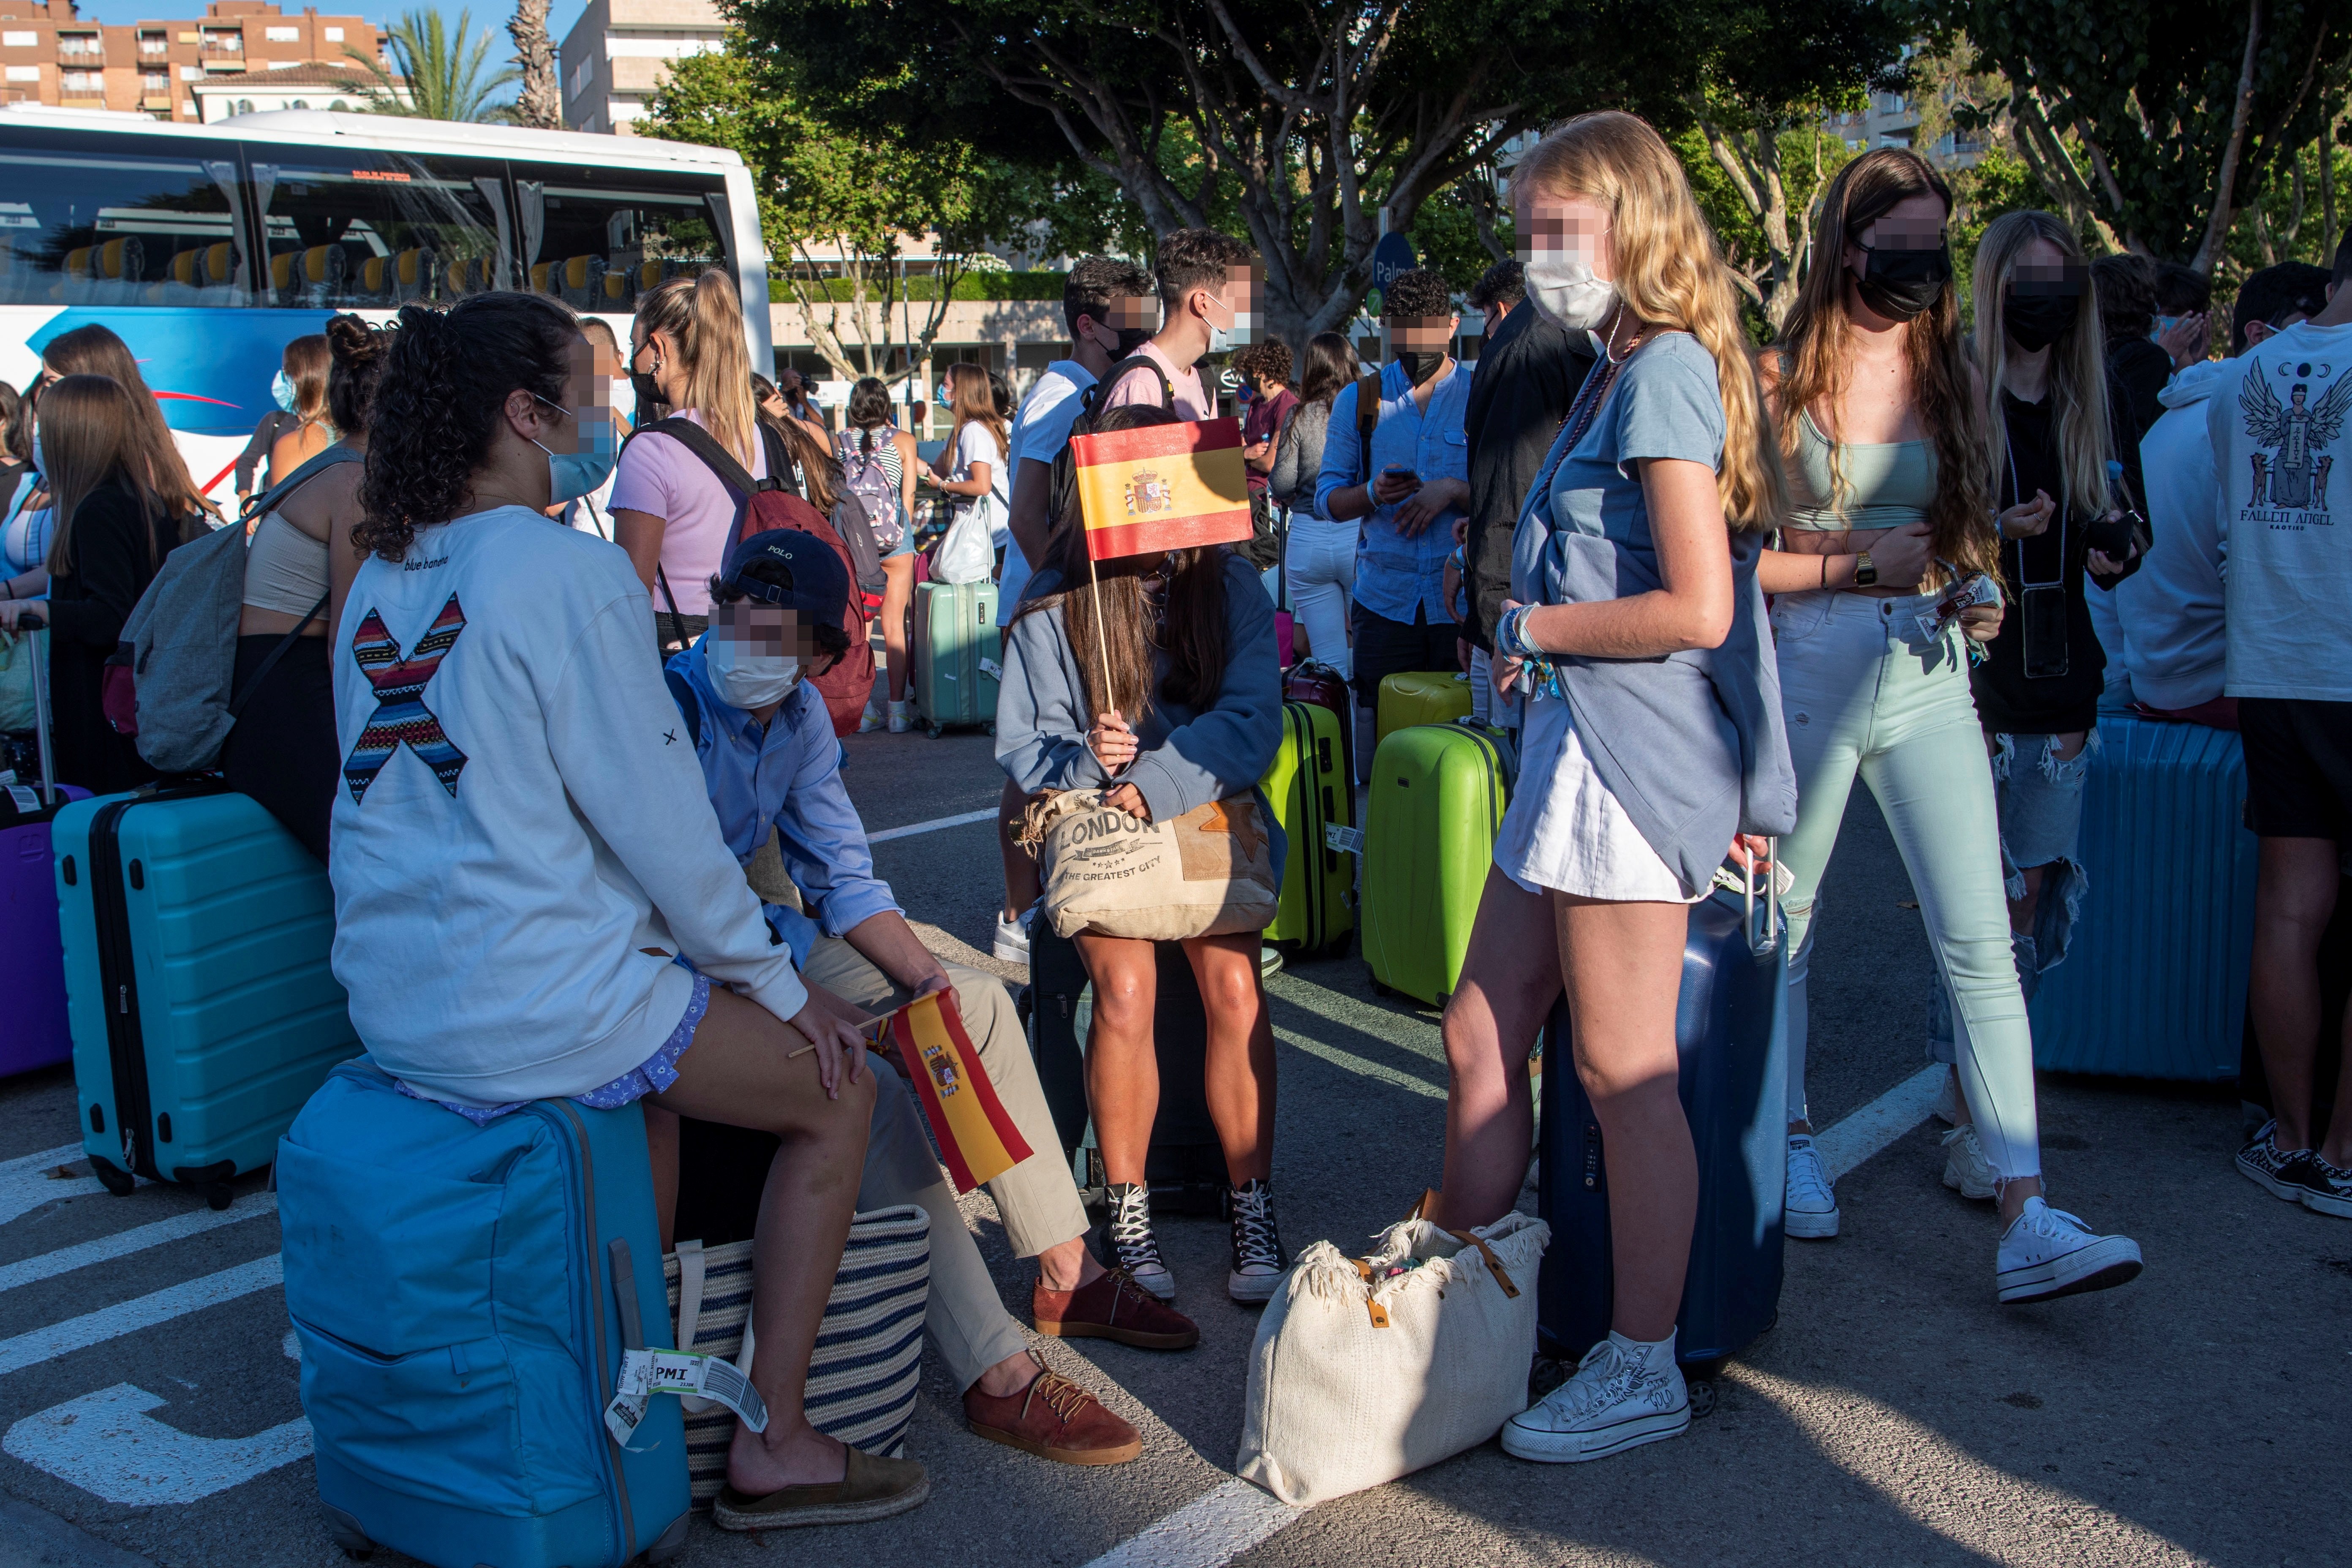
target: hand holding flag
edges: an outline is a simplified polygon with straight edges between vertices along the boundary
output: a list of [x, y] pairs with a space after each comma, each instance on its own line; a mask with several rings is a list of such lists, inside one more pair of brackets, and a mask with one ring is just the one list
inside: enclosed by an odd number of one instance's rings
[[900, 1056], [959, 1194], [965, 1193], [1016, 1166], [1033, 1153], [1000, 1100], [962, 1023], [953, 990], [938, 990], [919, 997], [895, 1012], [866, 1026], [864, 1031], [877, 1050], [894, 1047]]

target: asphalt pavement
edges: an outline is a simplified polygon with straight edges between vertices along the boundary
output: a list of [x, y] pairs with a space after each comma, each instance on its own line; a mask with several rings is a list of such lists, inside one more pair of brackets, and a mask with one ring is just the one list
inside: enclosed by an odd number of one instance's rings
[[[2141, 1242], [2147, 1271], [2126, 1289], [2021, 1309], [1994, 1302], [1992, 1212], [1945, 1190], [1920, 1073], [1929, 962], [1907, 881], [1866, 792], [1858, 792], [1825, 893], [1814, 970], [1811, 1104], [1826, 1142], [1858, 1162], [1839, 1184], [1845, 1234], [1832, 1243], [1790, 1243], [1779, 1324], [1714, 1381], [1714, 1409], [1682, 1438], [1590, 1466], [1532, 1467], [1486, 1445], [1406, 1479], [1301, 1512], [1233, 1479], [1254, 1313], [1224, 1300], [1222, 1225], [1164, 1219], [1161, 1234], [1202, 1342], [1181, 1355], [1040, 1340], [1040, 1352], [1142, 1428], [1143, 1458], [1099, 1471], [1049, 1465], [965, 1434], [957, 1396], [930, 1359], [908, 1448], [931, 1468], [932, 1500], [914, 1515], [861, 1529], [733, 1538], [697, 1522], [685, 1563], [1034, 1564], [2352, 1564], [2352, 1227], [2274, 1201], [2231, 1169], [2243, 1116], [2232, 1089], [2055, 1078], [2042, 1084], [2045, 1165], [2054, 1203]], [[339, 1564], [320, 1523], [276, 1260], [279, 1230], [263, 1177], [243, 1179], [226, 1214], [169, 1186], [108, 1196], [79, 1161], [71, 1079], [61, 1069], [0, 1083], [0, 1568]], [[1275, 1183], [1291, 1249], [1322, 1237], [1356, 1251], [1438, 1175], [1446, 1076], [1433, 1012], [1373, 993], [1360, 958], [1292, 964], [1272, 981], [1281, 1080]], [[1000, 876], [986, 821], [916, 832], [877, 844], [875, 861], [935, 950], [1020, 982], [1024, 972], [986, 958]], [[847, 778], [871, 831], [906, 828], [993, 807], [1001, 783], [985, 736], [852, 737]], [[1025, 1320], [1030, 1267], [1014, 1261], [983, 1193], [965, 1209], [1013, 1313]]]

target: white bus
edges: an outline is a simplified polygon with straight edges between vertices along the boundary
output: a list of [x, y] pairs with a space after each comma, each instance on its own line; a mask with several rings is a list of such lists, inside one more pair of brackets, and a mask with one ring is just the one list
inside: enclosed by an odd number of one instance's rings
[[254, 112], [207, 125], [165, 124], [137, 114], [12, 105], [0, 112], [0, 380], [30, 385], [43, 345], [68, 330], [102, 322], [128, 342], [206, 494], [226, 501], [235, 458], [265, 413], [284, 344], [345, 310], [381, 321], [408, 302], [446, 303], [480, 290], [528, 288], [609, 320], [625, 344], [637, 293], [666, 277], [715, 264], [729, 269], [740, 293], [755, 367], [772, 364], [766, 261], [749, 173], [734, 152], [652, 140], [320, 110]]

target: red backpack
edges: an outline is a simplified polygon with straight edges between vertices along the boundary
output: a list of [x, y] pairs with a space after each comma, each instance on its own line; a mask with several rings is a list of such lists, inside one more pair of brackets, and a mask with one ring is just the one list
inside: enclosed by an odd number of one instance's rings
[[813, 681], [824, 699], [837, 737], [855, 732], [871, 696], [876, 670], [868, 627], [871, 613], [858, 591], [857, 562], [837, 529], [811, 503], [791, 488], [792, 461], [781, 437], [763, 423], [758, 426], [771, 476], [782, 476], [756, 480], [700, 424], [674, 416], [642, 426], [630, 438], [656, 432], [677, 440], [701, 461], [740, 500], [730, 546], [751, 535], [774, 529], [800, 530], [824, 540], [840, 555], [854, 587], [842, 621], [851, 647], [833, 668]]

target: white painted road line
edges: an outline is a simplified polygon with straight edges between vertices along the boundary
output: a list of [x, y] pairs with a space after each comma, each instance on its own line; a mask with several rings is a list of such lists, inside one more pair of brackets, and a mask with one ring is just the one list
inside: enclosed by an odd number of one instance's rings
[[0, 1340], [0, 1375], [5, 1375], [85, 1348], [283, 1283], [280, 1256], [274, 1253], [238, 1266], [4, 1340]]
[[307, 1420], [299, 1417], [247, 1438], [206, 1438], [188, 1434], [147, 1414], [166, 1405], [165, 1399], [131, 1384], [119, 1384], [20, 1419], [9, 1427], [0, 1445], [10, 1456], [110, 1503], [137, 1507], [191, 1503], [311, 1455], [314, 1438]]
[[276, 1211], [275, 1194], [262, 1192], [245, 1194], [225, 1212], [201, 1207], [159, 1221], [0, 1267], [0, 1292], [228, 1225]]
[[1446, 1089], [1425, 1080], [1278, 1026], [1273, 1031], [1279, 1041], [1349, 1071], [1443, 1102], [1449, 1097]]
[[1216, 1568], [1250, 1551], [1307, 1511], [1282, 1502], [1246, 1481], [1232, 1478], [1188, 1505], [1169, 1515], [1087, 1563], [1085, 1568]]
[[1927, 1119], [1931, 1113], [1949, 1068], [1937, 1063], [1920, 1070], [1871, 1102], [1815, 1136], [1815, 1146], [1832, 1182], [1852, 1171]]
[[43, 1152], [18, 1157], [0, 1163], [0, 1177], [11, 1176], [28, 1170], [45, 1170], [67, 1163], [84, 1156], [83, 1147], [79, 1142]]
[[77, 1142], [0, 1163], [0, 1224], [7, 1223], [37, 1207], [56, 1200], [104, 1190], [93, 1176], [57, 1179], [49, 1176], [50, 1170], [84, 1157], [82, 1146]]
[[921, 835], [936, 831], [994, 819], [998, 814], [994, 806], [986, 809], [869, 833], [866, 839], [869, 845]]

